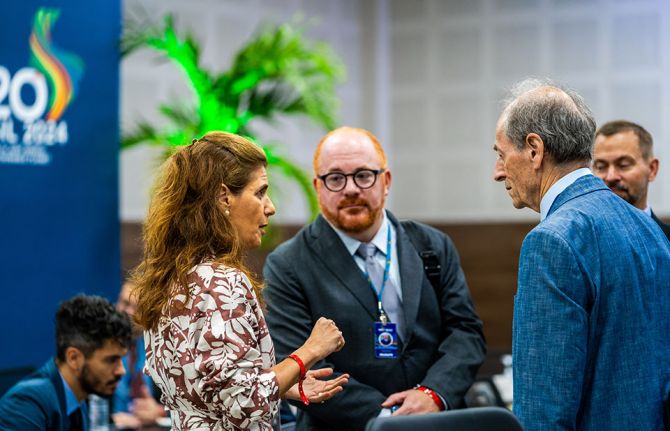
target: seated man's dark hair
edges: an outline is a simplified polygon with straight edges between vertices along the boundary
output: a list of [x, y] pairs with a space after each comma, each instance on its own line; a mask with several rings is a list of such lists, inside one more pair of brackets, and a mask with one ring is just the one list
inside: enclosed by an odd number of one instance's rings
[[110, 302], [104, 298], [97, 296], [78, 295], [61, 303], [56, 314], [56, 336], [57, 358], [61, 361], [65, 361], [65, 350], [69, 347], [75, 347], [84, 353], [85, 357], [89, 357], [94, 351], [100, 348], [109, 340], [114, 341], [127, 348], [131, 346], [131, 324], [127, 315], [116, 310]]

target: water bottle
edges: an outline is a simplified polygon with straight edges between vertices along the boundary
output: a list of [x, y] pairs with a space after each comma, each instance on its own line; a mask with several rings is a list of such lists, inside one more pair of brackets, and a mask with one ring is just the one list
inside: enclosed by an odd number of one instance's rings
[[503, 373], [498, 375], [493, 376], [493, 381], [499, 391], [502, 402], [510, 409], [512, 408], [513, 396], [513, 373], [512, 362], [513, 360], [512, 355], [507, 354], [501, 356], [501, 362], [503, 366]]
[[93, 394], [91, 394], [88, 399], [89, 407], [89, 431], [110, 431], [110, 425], [109, 400], [106, 399]]

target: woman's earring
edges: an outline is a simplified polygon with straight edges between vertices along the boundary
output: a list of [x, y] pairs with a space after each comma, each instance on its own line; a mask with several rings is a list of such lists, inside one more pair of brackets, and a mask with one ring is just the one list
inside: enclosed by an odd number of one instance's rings
[[230, 216], [230, 211], [229, 209], [225, 209], [224, 212], [224, 213], [226, 216]]

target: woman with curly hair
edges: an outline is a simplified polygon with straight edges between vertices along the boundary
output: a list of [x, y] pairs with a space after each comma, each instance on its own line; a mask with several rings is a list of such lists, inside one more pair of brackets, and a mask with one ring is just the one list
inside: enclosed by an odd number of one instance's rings
[[318, 361], [343, 347], [345, 339], [333, 321], [323, 318], [318, 321], [303, 346], [279, 364], [275, 364], [274, 349], [263, 314], [261, 283], [243, 264], [245, 252], [260, 246], [264, 230], [275, 209], [267, 193], [266, 157], [258, 146], [240, 136], [223, 132], [211, 132], [177, 151], [166, 161], [158, 178], [144, 227], [144, 259], [133, 274], [137, 307], [135, 319], [145, 330], [146, 370], [162, 392], [162, 402], [170, 410], [174, 430], [227, 430], [232, 429], [271, 430], [280, 398], [301, 399], [304, 403], [325, 401], [340, 391], [348, 376], [330, 380], [320, 380], [333, 374], [331, 369], [306, 371]]

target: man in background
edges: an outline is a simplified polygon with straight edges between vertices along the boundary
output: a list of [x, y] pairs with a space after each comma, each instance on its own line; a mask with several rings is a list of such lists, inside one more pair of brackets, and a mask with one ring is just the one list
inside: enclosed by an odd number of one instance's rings
[[56, 357], [49, 359], [44, 366], [12, 387], [0, 400], [0, 430], [39, 431], [82, 431], [88, 429], [87, 423], [88, 417], [86, 399], [91, 394], [110, 399], [125, 370], [121, 360], [131, 343], [131, 327], [127, 316], [117, 311], [105, 298], [80, 295], [61, 303], [56, 314]]
[[156, 401], [155, 394], [156, 389], [150, 377], [143, 373], [145, 358], [143, 331], [139, 326], [132, 321], [136, 310], [136, 300], [131, 294], [133, 284], [126, 282], [122, 286], [116, 305], [117, 310], [127, 314], [131, 320], [133, 340], [127, 355], [123, 357], [123, 364], [127, 372], [120, 380], [112, 400], [112, 418], [116, 428], [138, 428], [145, 426], [155, 425], [160, 418], [166, 417], [166, 412], [163, 406]]
[[[465, 393], [472, 383], [485, 354], [482, 325], [474, 309], [456, 249], [448, 236], [428, 226], [412, 222], [399, 222], [384, 206], [391, 184], [391, 175], [383, 149], [374, 135], [367, 130], [343, 127], [327, 134], [318, 145], [314, 157], [314, 184], [322, 214], [292, 239], [278, 247], [266, 260], [264, 274], [267, 285], [264, 291], [268, 308], [266, 317], [278, 357], [283, 358], [300, 346], [319, 316], [327, 316], [337, 322], [347, 342], [343, 349], [327, 358], [316, 367], [333, 367], [336, 373], [349, 373], [351, 377], [342, 392], [323, 404], [299, 406], [296, 430], [363, 430], [368, 420], [381, 414], [410, 415], [461, 407]], [[423, 266], [428, 266], [433, 275], [429, 278]]]
[[540, 223], [524, 238], [519, 261], [518, 288], [514, 303], [513, 340], [513, 359], [514, 411], [526, 431], [543, 430], [663, 430], [663, 411], [670, 385], [670, 248], [659, 227], [650, 218], [610, 192], [606, 185], [589, 170], [595, 127], [593, 115], [579, 95], [546, 82], [529, 80], [519, 84], [497, 123], [494, 149], [498, 155], [493, 179], [503, 183], [516, 208], [528, 207], [540, 213]]
[[593, 172], [604, 181], [611, 190], [632, 205], [648, 214], [661, 228], [666, 236], [670, 241], [670, 226], [660, 221], [651, 209], [648, 203], [648, 186], [657, 176], [659, 165], [658, 159], [654, 157], [652, 137], [648, 131], [638, 124], [627, 121], [619, 120], [606, 123], [596, 131], [594, 149]]

